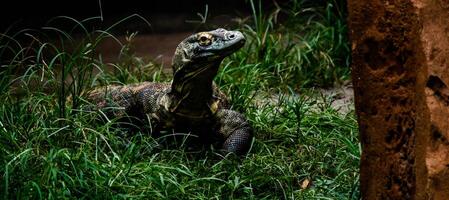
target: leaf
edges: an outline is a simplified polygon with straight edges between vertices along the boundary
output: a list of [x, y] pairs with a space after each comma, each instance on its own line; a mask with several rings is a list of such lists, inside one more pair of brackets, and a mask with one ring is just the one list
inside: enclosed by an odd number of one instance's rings
[[301, 188], [302, 189], [306, 189], [310, 187], [311, 185], [311, 180], [307, 178], [306, 179], [302, 181]]

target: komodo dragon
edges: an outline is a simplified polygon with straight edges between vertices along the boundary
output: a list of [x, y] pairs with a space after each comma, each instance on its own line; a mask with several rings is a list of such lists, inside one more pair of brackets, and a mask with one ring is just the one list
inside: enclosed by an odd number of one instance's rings
[[152, 134], [159, 133], [163, 130], [186, 133], [191, 133], [197, 135], [201, 143], [219, 144], [222, 151], [235, 153], [239, 155], [244, 154], [248, 151], [253, 136], [252, 129], [243, 115], [230, 109], [225, 95], [215, 87], [213, 80], [223, 59], [241, 48], [245, 44], [245, 39], [242, 33], [238, 31], [229, 31], [220, 28], [209, 32], [201, 32], [190, 36], [182, 41], [177, 47], [172, 61], [173, 79], [171, 83], [160, 83], [146, 82], [121, 86], [108, 86], [95, 89], [88, 93], [88, 99], [99, 109], [106, 110], [111, 107], [122, 108], [107, 111], [109, 116], [118, 117], [130, 116], [145, 122], [151, 129]]

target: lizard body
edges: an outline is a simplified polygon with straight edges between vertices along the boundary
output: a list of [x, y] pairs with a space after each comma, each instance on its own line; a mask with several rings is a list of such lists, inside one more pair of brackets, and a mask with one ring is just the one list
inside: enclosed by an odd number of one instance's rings
[[171, 83], [158, 83], [148, 82], [119, 86], [108, 86], [95, 89], [88, 93], [88, 99], [95, 104], [97, 108], [105, 111], [109, 117], [132, 117], [146, 122], [150, 127], [150, 132], [155, 133], [165, 130], [173, 130], [177, 132], [191, 132], [199, 136], [202, 141], [221, 144], [221, 148], [227, 152], [232, 152], [238, 154], [244, 154], [248, 150], [253, 136], [251, 127], [243, 115], [235, 111], [231, 110], [225, 95], [213, 84], [213, 80], [223, 59], [243, 46], [245, 40], [244, 35], [237, 31], [228, 31], [224, 29], [217, 29], [212, 31], [197, 33], [183, 40], [178, 46], [175, 52], [172, 63], [173, 71], [173, 79]]

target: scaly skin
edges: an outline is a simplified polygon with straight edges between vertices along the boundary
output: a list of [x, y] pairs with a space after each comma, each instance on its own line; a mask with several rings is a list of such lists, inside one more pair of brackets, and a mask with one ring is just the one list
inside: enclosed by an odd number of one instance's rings
[[213, 31], [197, 33], [185, 39], [178, 45], [173, 58], [173, 83], [156, 83], [146, 82], [122, 86], [109, 86], [96, 89], [90, 92], [88, 96], [93, 103], [110, 117], [130, 117], [144, 121], [152, 133], [159, 133], [163, 130], [173, 130], [177, 132], [190, 132], [199, 136], [203, 143], [219, 143], [224, 151], [239, 154], [245, 154], [249, 148], [252, 138], [252, 129], [242, 114], [229, 109], [228, 103], [224, 94], [219, 91], [213, 84], [213, 80], [223, 59], [243, 46], [245, 39], [239, 31], [228, 31], [224, 29], [218, 29]]

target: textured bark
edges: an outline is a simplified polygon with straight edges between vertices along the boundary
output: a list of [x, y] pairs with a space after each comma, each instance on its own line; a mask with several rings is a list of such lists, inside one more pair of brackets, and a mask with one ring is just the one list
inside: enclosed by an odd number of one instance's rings
[[364, 199], [414, 199], [416, 188], [416, 177], [414, 165], [416, 161], [415, 142], [416, 135], [425, 130], [423, 123], [418, 120], [424, 109], [424, 85], [422, 75], [425, 69], [420, 40], [420, 23], [413, 3], [409, 0], [386, 1], [380, 0], [350, 0], [348, 3], [350, 15], [349, 19], [350, 33], [352, 44], [352, 64], [356, 109], [358, 116], [362, 147], [361, 168], [361, 191]]
[[398, 0], [394, 1], [378, 0], [348, 0], [350, 36], [352, 43], [352, 65], [356, 107], [359, 123], [362, 147], [361, 170], [361, 190], [363, 199], [449, 199], [449, 35], [449, 0]]

